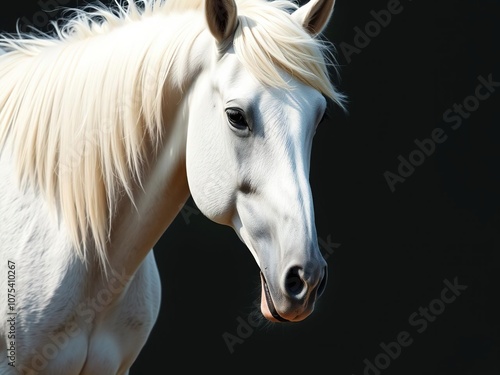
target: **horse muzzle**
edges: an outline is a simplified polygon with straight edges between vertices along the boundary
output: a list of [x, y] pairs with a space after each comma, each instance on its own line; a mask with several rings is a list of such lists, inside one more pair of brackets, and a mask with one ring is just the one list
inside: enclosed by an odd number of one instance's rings
[[309, 316], [314, 309], [315, 302], [321, 295], [325, 289], [327, 277], [327, 270], [326, 266], [322, 267], [318, 272], [312, 273], [305, 272], [301, 267], [296, 266], [289, 269], [279, 287], [274, 292], [262, 271], [260, 272], [261, 280], [261, 311], [264, 317], [270, 321], [275, 322], [298, 322], [303, 320]]

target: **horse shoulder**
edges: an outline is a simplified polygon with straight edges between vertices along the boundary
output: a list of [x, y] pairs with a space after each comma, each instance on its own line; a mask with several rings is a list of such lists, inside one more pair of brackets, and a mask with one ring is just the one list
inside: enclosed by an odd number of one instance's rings
[[[160, 280], [153, 252], [149, 253], [131, 279], [118, 273], [106, 282], [102, 281], [99, 269], [84, 264], [72, 246], [63, 224], [58, 220], [39, 193], [28, 188], [22, 189], [18, 187], [12, 160], [0, 151], [0, 259], [2, 267], [12, 265], [15, 302], [13, 311], [17, 312], [15, 330], [15, 342], [17, 367], [35, 371], [40, 374], [57, 374], [62, 367], [67, 375], [79, 374], [87, 366], [92, 366], [93, 373], [121, 373], [131, 365], [146, 341], [158, 316], [160, 303]], [[7, 353], [9, 330], [7, 310], [3, 308], [0, 312], [0, 351]], [[0, 283], [0, 300], [7, 301], [7, 278], [1, 278]], [[0, 360], [0, 373], [6, 373], [9, 368], [6, 359]]]

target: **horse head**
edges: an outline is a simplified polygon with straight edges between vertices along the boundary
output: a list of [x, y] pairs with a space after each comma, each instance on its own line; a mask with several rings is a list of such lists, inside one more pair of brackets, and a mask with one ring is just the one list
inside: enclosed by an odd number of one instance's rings
[[194, 201], [205, 216], [218, 223], [231, 226], [251, 252], [261, 271], [262, 290], [261, 311], [267, 320], [297, 322], [306, 318], [313, 311], [315, 302], [325, 289], [327, 277], [327, 265], [319, 249], [316, 231], [313, 198], [309, 182], [311, 149], [316, 128], [325, 114], [327, 103], [325, 95], [328, 85], [316, 37], [324, 28], [331, 17], [334, 1], [313, 0], [288, 12], [269, 5], [268, 11], [247, 9], [241, 14], [234, 0], [214, 1], [205, 2], [205, 16], [214, 46], [214, 52], [206, 72], [202, 72], [193, 85], [190, 96], [186, 161], [189, 188]]

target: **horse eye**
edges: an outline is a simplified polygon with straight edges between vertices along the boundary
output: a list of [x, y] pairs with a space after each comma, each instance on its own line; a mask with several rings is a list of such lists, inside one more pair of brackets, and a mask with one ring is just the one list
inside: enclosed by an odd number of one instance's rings
[[226, 113], [229, 123], [235, 128], [239, 130], [245, 130], [249, 128], [248, 124], [245, 118], [244, 113], [241, 109], [235, 108], [228, 108], [227, 110], [226, 108]]

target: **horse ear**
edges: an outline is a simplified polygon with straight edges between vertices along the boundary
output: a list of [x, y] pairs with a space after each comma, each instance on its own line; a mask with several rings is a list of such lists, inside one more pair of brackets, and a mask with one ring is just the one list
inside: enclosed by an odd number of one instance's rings
[[208, 26], [212, 34], [219, 43], [223, 43], [228, 38], [232, 36], [237, 26], [237, 7], [234, 0], [205, 0], [205, 9]]
[[307, 30], [310, 34], [314, 36], [321, 33], [324, 30], [332, 15], [334, 6], [335, 0], [311, 0], [302, 6], [294, 12], [293, 11], [292, 17]]

